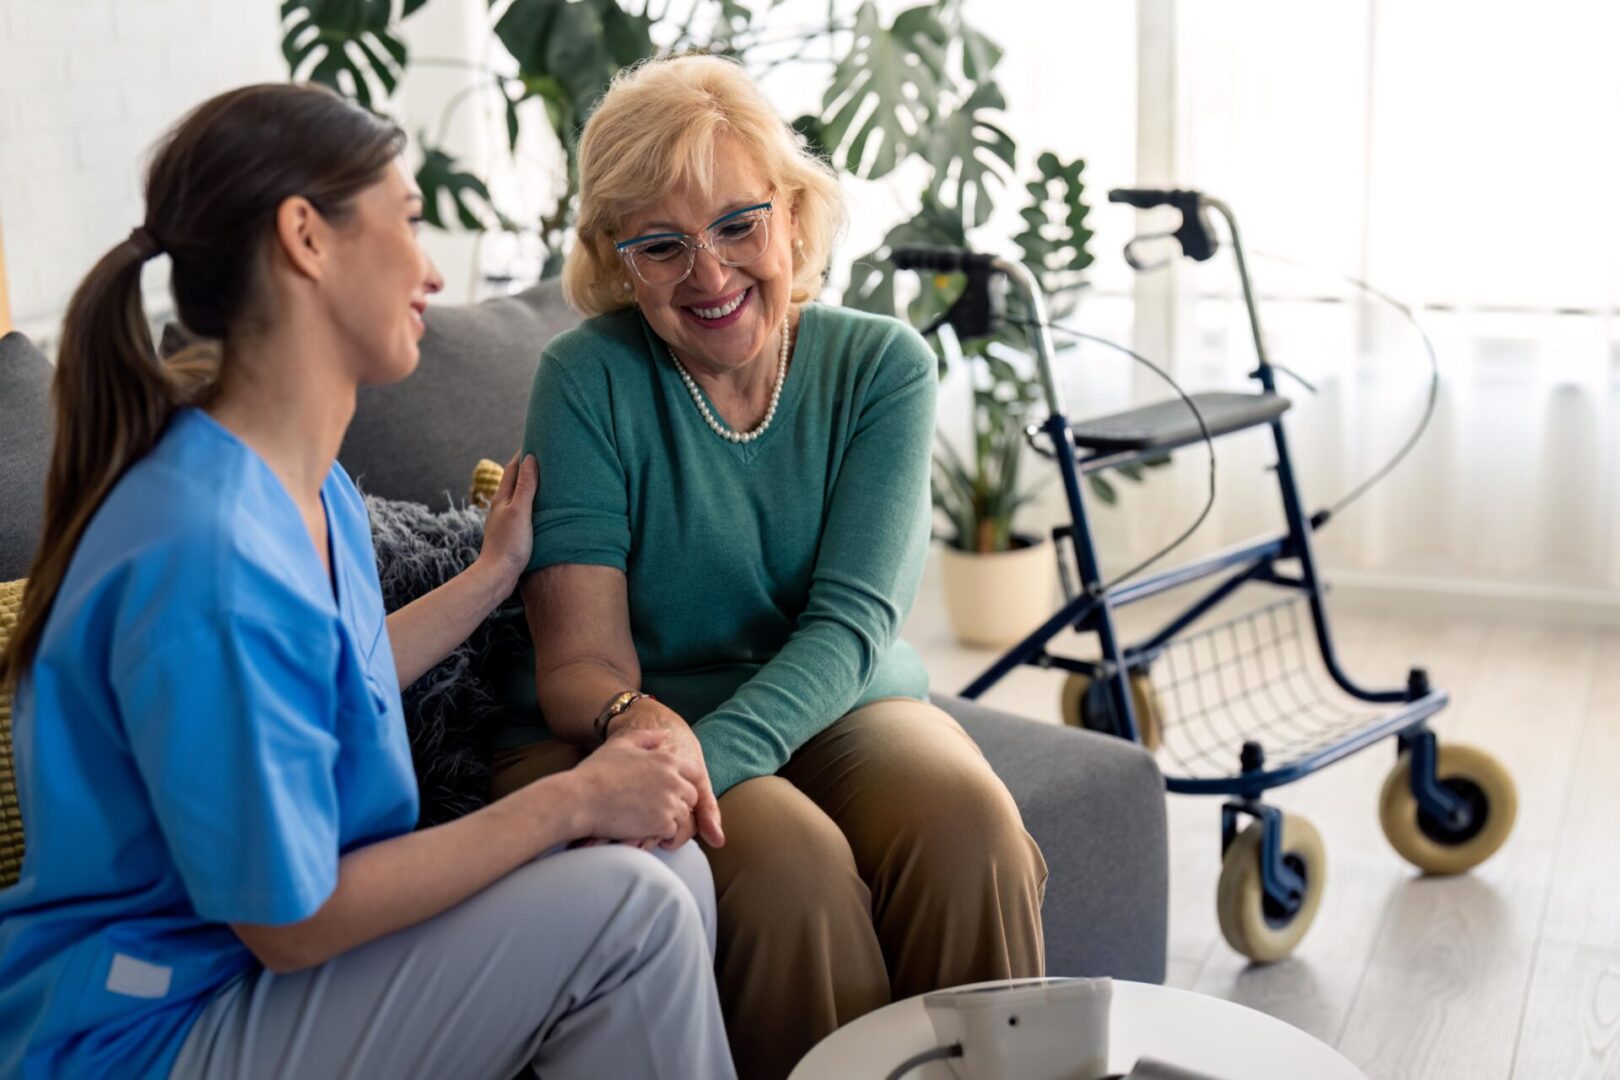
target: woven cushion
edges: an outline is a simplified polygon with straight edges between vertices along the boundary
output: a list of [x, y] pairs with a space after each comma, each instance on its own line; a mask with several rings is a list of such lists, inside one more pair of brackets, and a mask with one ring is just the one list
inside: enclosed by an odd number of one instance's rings
[[[24, 847], [19, 801], [12, 764], [11, 720], [12, 716], [10, 695], [0, 688], [0, 889], [14, 884], [20, 873]], [[24, 581], [0, 582], [0, 649], [5, 646], [20, 613]]]

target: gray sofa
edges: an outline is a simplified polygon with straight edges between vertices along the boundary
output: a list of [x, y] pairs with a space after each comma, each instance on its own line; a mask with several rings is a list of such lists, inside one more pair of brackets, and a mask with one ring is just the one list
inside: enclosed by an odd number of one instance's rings
[[[953, 697], [936, 700], [960, 720], [1010, 789], [1051, 868], [1044, 908], [1048, 969], [1052, 974], [1112, 976], [1156, 983], [1164, 978], [1167, 910], [1167, 849], [1162, 779], [1150, 754], [1119, 740], [1012, 717]], [[507, 459], [519, 443], [534, 365], [547, 339], [576, 322], [551, 283], [521, 294], [466, 307], [440, 306], [430, 309], [419, 371], [401, 384], [365, 390], [340, 457], [366, 490], [389, 498], [414, 500], [440, 508], [464, 494], [473, 465], [481, 458]], [[48, 442], [45, 404], [49, 367], [28, 342], [14, 333], [0, 344], [0, 582], [23, 575], [37, 529]]]

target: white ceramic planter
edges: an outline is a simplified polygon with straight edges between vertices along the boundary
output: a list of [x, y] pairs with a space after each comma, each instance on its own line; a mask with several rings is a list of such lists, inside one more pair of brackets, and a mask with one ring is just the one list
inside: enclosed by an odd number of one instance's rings
[[1005, 647], [1015, 644], [1056, 612], [1056, 568], [1051, 542], [1044, 539], [1028, 547], [988, 554], [968, 553], [947, 546], [942, 548], [942, 575], [948, 616], [958, 640], [965, 644], [987, 647]]

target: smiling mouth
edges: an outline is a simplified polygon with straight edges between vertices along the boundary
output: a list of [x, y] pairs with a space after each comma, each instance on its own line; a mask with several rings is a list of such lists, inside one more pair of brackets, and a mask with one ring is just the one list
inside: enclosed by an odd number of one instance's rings
[[752, 287], [744, 289], [729, 300], [714, 306], [687, 305], [687, 310], [700, 319], [707, 321], [716, 321], [724, 319], [733, 314], [744, 304], [752, 291]]

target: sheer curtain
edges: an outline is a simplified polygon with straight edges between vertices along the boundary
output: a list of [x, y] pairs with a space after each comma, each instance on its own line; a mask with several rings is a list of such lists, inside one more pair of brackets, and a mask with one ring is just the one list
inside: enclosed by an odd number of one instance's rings
[[[1394, 310], [1360, 296], [1337, 275], [1360, 277], [1413, 305], [1439, 352], [1441, 385], [1434, 421], [1406, 463], [1322, 534], [1321, 551], [1336, 577], [1352, 585], [1525, 599], [1606, 619], [1620, 613], [1620, 371], [1615, 308], [1620, 299], [1620, 71], [1606, 55], [1620, 35], [1620, 6], [1550, 0], [1532, 6], [1447, 0], [1235, 0], [1220, 4], [1138, 0], [1135, 36], [1115, 35], [1115, 54], [1135, 48], [1137, 178], [1098, 174], [1093, 193], [1126, 179], [1198, 188], [1225, 199], [1236, 211], [1249, 250], [1283, 258], [1251, 257], [1271, 354], [1315, 385], [1315, 395], [1285, 379], [1284, 391], [1297, 402], [1290, 428], [1310, 507], [1327, 503], [1389, 459], [1419, 419], [1427, 391], [1427, 361], [1417, 334]], [[1132, 318], [1120, 321], [1106, 275], [1079, 315], [1088, 328], [1125, 333], [1166, 360], [1188, 388], [1243, 385], [1254, 355], [1228, 251], [1207, 264], [1182, 263], [1134, 281]], [[1198, 511], [1205, 485], [1201, 451], [1186, 451], [1174, 469], [1099, 517], [1117, 564], [1170, 538]], [[1220, 442], [1221, 492], [1215, 513], [1187, 551], [1214, 548], [1277, 521], [1263, 438]], [[1118, 407], [1119, 385], [1090, 374], [1114, 363], [1088, 348], [1068, 370], [1082, 402]], [[1010, 59], [1052, 47], [1047, 26], [1023, 19], [1002, 24]], [[1070, 76], [1048, 65], [1031, 77], [1036, 94], [1061, 101]], [[1074, 99], [1073, 112], [1123, 108], [1130, 99], [1128, 78], [1117, 99]], [[1165, 397], [1148, 376], [1134, 375], [1128, 398]], [[1117, 245], [1098, 246], [1099, 261], [1118, 263]], [[1143, 214], [1140, 228], [1152, 232], [1161, 220]]]

